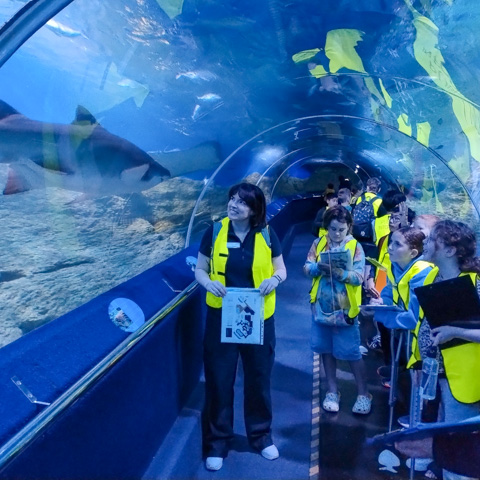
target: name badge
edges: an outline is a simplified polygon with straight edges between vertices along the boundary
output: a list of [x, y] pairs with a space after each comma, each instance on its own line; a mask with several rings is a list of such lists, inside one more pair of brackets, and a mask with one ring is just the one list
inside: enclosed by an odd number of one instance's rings
[[230, 249], [240, 248], [241, 246], [242, 245], [238, 242], [227, 242], [227, 248]]

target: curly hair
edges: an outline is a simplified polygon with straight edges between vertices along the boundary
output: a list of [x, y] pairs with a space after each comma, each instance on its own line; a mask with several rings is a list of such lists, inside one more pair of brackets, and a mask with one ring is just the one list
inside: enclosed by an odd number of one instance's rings
[[474, 272], [480, 274], [480, 259], [476, 255], [476, 237], [474, 232], [470, 227], [463, 223], [450, 220], [444, 220], [435, 224], [430, 234], [436, 245], [439, 240], [447, 247], [454, 247], [456, 250], [455, 255], [458, 261], [459, 267], [462, 272]]
[[417, 257], [423, 253], [423, 240], [426, 238], [423, 232], [418, 229], [413, 227], [408, 226], [400, 228], [397, 232], [401, 234], [404, 238], [407, 244], [411, 250], [416, 249], [418, 253]]

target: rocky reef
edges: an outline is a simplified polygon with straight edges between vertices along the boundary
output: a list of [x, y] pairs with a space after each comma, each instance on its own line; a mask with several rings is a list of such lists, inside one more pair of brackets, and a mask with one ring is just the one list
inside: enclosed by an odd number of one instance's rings
[[124, 198], [115, 196], [85, 199], [77, 193], [57, 188], [48, 188], [0, 198], [0, 215], [3, 220], [3, 234], [0, 239], [2, 258], [0, 269], [0, 300], [2, 307], [2, 320], [0, 324], [0, 348], [33, 329], [70, 311], [104, 292], [153, 266], [181, 250], [185, 244], [185, 236], [193, 207], [203, 187], [203, 182], [182, 178], [174, 178], [140, 194]]

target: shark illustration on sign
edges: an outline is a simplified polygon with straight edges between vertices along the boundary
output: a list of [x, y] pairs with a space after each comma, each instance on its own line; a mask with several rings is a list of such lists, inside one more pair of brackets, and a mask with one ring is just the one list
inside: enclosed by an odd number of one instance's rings
[[12, 194], [48, 186], [53, 186], [84, 193], [88, 195], [120, 195], [143, 191], [151, 188], [170, 176], [170, 172], [144, 151], [126, 139], [117, 136], [104, 129], [90, 112], [81, 106], [77, 108], [75, 120], [70, 124], [48, 123], [31, 119], [21, 114], [5, 102], [0, 101], [0, 162], [10, 164], [4, 194]]

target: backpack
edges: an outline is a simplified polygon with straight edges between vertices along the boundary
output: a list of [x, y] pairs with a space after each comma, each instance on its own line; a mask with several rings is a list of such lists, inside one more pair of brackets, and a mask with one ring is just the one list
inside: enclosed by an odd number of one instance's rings
[[361, 201], [353, 208], [353, 224], [352, 233], [355, 238], [360, 241], [367, 241], [373, 239], [373, 227], [372, 223], [375, 218], [373, 203], [378, 197], [377, 196], [367, 199], [364, 194], [360, 196]]

